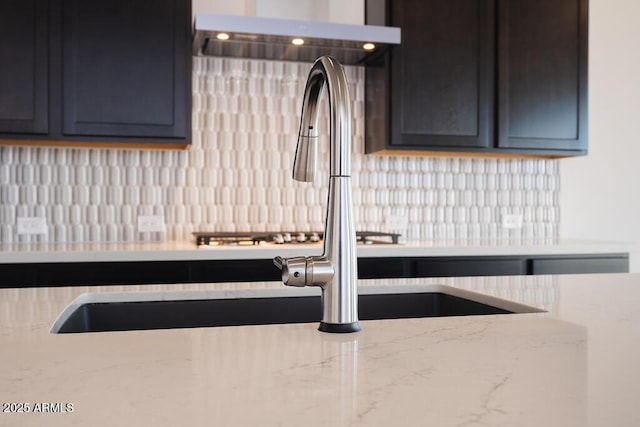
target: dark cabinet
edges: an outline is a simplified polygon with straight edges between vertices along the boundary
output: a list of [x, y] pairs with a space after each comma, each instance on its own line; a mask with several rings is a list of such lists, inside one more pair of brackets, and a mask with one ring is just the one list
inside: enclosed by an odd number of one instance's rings
[[214, 261], [194, 261], [190, 263], [190, 280], [193, 282], [199, 282], [203, 283], [212, 282], [229, 282], [268, 281], [276, 281], [281, 280], [281, 272], [273, 263], [273, 259], [260, 259], [258, 260], [236, 260]]
[[0, 131], [18, 134], [48, 134], [48, 3], [40, 0], [3, 0], [0, 4], [0, 65], [0, 126]]
[[628, 257], [620, 256], [614, 256], [606, 257], [574, 257], [552, 258], [543, 258], [531, 260], [531, 274], [537, 275], [548, 274], [588, 274], [605, 272], [608, 273], [625, 273], [629, 272], [629, 261]]
[[[258, 281], [281, 281], [281, 271], [274, 266], [272, 259], [248, 259], [244, 260], [210, 260], [107, 262], [91, 262], [0, 264], [0, 287], [107, 285], [183, 283], [245, 282]], [[358, 279], [410, 278], [423, 277], [454, 277], [559, 274], [620, 273], [629, 272], [629, 257], [627, 253], [616, 254], [503, 256], [435, 257], [382, 257], [358, 259]]]
[[367, 152], [382, 149], [439, 147], [449, 149], [460, 147], [489, 147], [492, 130], [492, 109], [493, 65], [492, 61], [493, 21], [485, 1], [469, 0], [448, 2], [438, 1], [407, 0], [390, 2], [391, 25], [401, 27], [403, 42], [366, 69], [366, 101], [367, 127], [371, 121], [379, 124], [378, 129], [367, 128]]
[[583, 0], [498, 0], [498, 43], [498, 98], [498, 147], [534, 150], [587, 150], [587, 14], [588, 0]]
[[176, 262], [168, 263], [151, 261], [144, 263], [144, 268], [141, 268], [141, 263], [127, 262], [81, 263], [60, 263], [42, 264], [37, 267], [38, 284], [46, 283], [47, 286], [70, 286], [91, 284], [104, 285], [112, 285], [146, 283], [179, 283], [189, 276], [189, 264], [185, 262]]
[[358, 278], [361, 279], [397, 278], [405, 277], [409, 277], [410, 273], [410, 264], [406, 258], [358, 258]]
[[[191, 141], [191, 93], [190, 2], [182, 0], [122, 0], [106, 2], [73, 0], [60, 0], [20, 2], [11, 0], [0, 7], [9, 11], [9, 18], [2, 14], [0, 20], [12, 19], [21, 25], [2, 25], [0, 32], [3, 37], [1, 55], [13, 55], [17, 58], [0, 71], [0, 86], [3, 90], [0, 105], [0, 140], [108, 142], [167, 144], [184, 145]], [[29, 107], [38, 120], [38, 126], [17, 128], [14, 117], [28, 117]], [[21, 26], [29, 16], [26, 30]], [[23, 102], [14, 102], [16, 96]]]
[[402, 42], [368, 63], [366, 70], [366, 152], [395, 152], [420, 151], [559, 156], [585, 154], [587, 147], [587, 0], [460, 0], [445, 2], [438, 0], [387, 0], [385, 23], [402, 28]]
[[415, 277], [448, 277], [471, 276], [492, 276], [515, 275], [523, 275], [527, 274], [525, 260], [504, 258], [494, 259], [470, 258], [446, 258], [444, 259], [435, 259], [419, 260], [415, 261]]
[[63, 82], [63, 134], [68, 135], [91, 135], [185, 138], [187, 134], [187, 88], [184, 82], [191, 78], [187, 64], [191, 52], [184, 49], [190, 41], [184, 25], [191, 17], [185, 2], [173, 0], [132, 0], [112, 2], [89, 2], [85, 0], [66, 0], [63, 4], [63, 55], [62, 60]]

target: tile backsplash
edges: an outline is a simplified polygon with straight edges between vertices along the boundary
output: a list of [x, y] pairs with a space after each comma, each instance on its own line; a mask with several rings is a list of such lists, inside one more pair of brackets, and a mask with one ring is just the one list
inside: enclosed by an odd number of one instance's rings
[[[291, 174], [303, 88], [311, 64], [220, 58], [195, 57], [193, 75], [193, 145], [185, 151], [0, 146], [0, 243], [37, 242], [120, 242], [191, 239], [191, 231], [236, 231], [290, 229], [305, 231], [323, 229], [328, 170], [327, 101], [321, 107], [319, 174], [315, 183], [293, 182]], [[557, 238], [559, 231], [559, 160], [374, 156], [364, 156], [364, 68], [346, 67], [353, 104], [353, 177], [356, 226], [358, 230], [401, 231], [407, 240], [486, 240], [511, 241]], [[46, 235], [17, 235], [17, 217], [45, 217], [49, 227]], [[137, 230], [138, 215], [163, 215], [167, 229], [160, 233], [142, 233]], [[505, 214], [522, 215], [522, 228], [502, 228]]]

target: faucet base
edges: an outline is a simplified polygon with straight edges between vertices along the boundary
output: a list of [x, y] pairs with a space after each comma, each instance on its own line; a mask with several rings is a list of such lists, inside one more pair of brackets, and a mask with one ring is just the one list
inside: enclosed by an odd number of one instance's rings
[[330, 333], [351, 333], [360, 331], [361, 329], [358, 322], [348, 323], [331, 323], [321, 322], [318, 329], [320, 331]]

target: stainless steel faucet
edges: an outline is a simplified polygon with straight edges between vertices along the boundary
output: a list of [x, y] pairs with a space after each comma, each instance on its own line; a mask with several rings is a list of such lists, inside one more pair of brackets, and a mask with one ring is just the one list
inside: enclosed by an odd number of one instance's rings
[[318, 330], [325, 332], [342, 333], [359, 331], [358, 314], [356, 237], [353, 213], [351, 174], [351, 155], [352, 145], [350, 100], [347, 81], [343, 67], [331, 56], [322, 56], [315, 61], [308, 77], [304, 93], [299, 134], [293, 169], [293, 179], [300, 181], [312, 182], [315, 174], [317, 156], [318, 98], [326, 83], [330, 113], [330, 172], [328, 198], [324, 237], [324, 247], [322, 256], [284, 258], [276, 257], [273, 263], [282, 270], [282, 280], [286, 286], [319, 286], [322, 290], [323, 317]]

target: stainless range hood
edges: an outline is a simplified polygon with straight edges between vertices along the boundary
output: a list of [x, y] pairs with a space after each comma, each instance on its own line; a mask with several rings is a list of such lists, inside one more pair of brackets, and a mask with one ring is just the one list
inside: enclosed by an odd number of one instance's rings
[[[332, 55], [343, 64], [352, 65], [363, 64], [368, 57], [394, 44], [400, 44], [400, 28], [368, 25], [358, 25], [242, 16], [199, 13], [195, 17], [194, 27], [193, 54], [198, 56], [205, 55], [280, 60], [309, 62], [323, 55]], [[297, 39], [298, 46], [292, 42]]]

